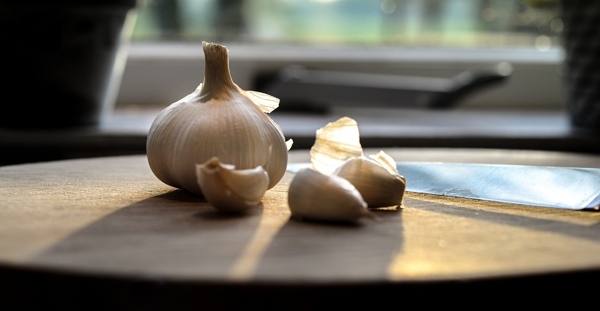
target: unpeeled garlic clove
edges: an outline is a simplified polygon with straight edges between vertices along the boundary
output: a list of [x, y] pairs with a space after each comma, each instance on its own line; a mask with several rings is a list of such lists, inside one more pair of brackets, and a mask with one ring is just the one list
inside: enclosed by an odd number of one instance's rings
[[382, 151], [367, 158], [363, 155], [363, 151], [360, 141], [357, 121], [348, 117], [343, 117], [317, 130], [315, 142], [310, 152], [312, 168], [324, 174], [334, 174], [349, 180], [357, 189], [370, 208], [374, 208], [401, 205], [406, 187], [406, 179], [398, 174], [395, 160]]
[[261, 166], [251, 169], [236, 170], [234, 166], [221, 163], [217, 157], [213, 157], [204, 163], [196, 165], [196, 173], [198, 183], [203, 192], [205, 198], [211, 205], [217, 209], [228, 212], [242, 212], [257, 207], [269, 186], [269, 178], [268, 174]]
[[349, 159], [341, 166], [336, 169], [332, 174], [343, 178], [349, 181], [359, 192], [369, 208], [375, 208], [393, 206], [401, 206], [406, 186], [406, 179], [400, 175], [390, 172], [381, 164], [374, 160], [363, 157]]
[[349, 181], [337, 176], [323, 174], [312, 169], [307, 168], [299, 171], [293, 179], [289, 187], [288, 196], [288, 204], [293, 218], [301, 219], [308, 219], [325, 221], [354, 222], [364, 217], [374, 218], [373, 214], [367, 210], [367, 204], [362, 198], [360, 194], [357, 190]]

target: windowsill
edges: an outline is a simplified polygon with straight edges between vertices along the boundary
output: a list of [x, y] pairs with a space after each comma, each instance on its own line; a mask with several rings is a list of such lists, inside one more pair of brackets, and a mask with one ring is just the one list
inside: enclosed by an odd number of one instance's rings
[[[358, 122], [363, 148], [409, 147], [438, 148], [478, 148], [540, 150], [589, 153], [600, 153], [600, 134], [574, 130], [569, 124], [566, 114], [559, 110], [484, 110], [462, 109], [443, 111], [337, 107], [328, 114], [295, 114], [275, 112], [271, 115], [275, 122], [280, 125], [285, 136], [294, 140], [293, 149], [309, 149], [314, 142], [316, 129], [345, 116], [351, 117]], [[0, 130], [0, 165], [84, 157], [120, 155], [145, 153], [145, 144], [148, 131], [159, 110], [130, 110], [118, 109], [100, 127], [51, 131], [30, 131]]]
[[[306, 149], [311, 147], [314, 142], [316, 130], [342, 117], [347, 116], [357, 120], [363, 146], [368, 147], [451, 147], [527, 149], [591, 152], [600, 152], [600, 143], [579, 144], [584, 138], [597, 139], [595, 134], [573, 129], [570, 125], [567, 115], [561, 110], [501, 110], [479, 109], [432, 110], [375, 108], [333, 107], [328, 114], [303, 114], [275, 111], [270, 115], [282, 129], [285, 136], [294, 140], [294, 148]], [[147, 111], [140, 115], [135, 111], [122, 110], [117, 112], [103, 127], [103, 131], [110, 133], [121, 131], [144, 135], [148, 130], [154, 117], [159, 111]]]
[[[363, 147], [492, 148], [600, 153], [600, 134], [579, 131], [572, 129], [563, 108], [559, 71], [563, 55], [562, 50], [558, 49], [542, 52], [529, 49], [489, 49], [369, 48], [318, 47], [304, 46], [261, 46], [227, 45], [230, 50], [230, 66], [234, 81], [243, 89], [251, 89], [252, 81], [256, 74], [265, 70], [277, 70], [291, 63], [309, 66], [313, 68], [432, 77], [451, 77], [463, 70], [477, 66], [507, 61], [513, 65], [514, 72], [504, 85], [470, 95], [456, 109], [439, 111], [383, 108], [334, 107], [329, 114], [290, 114], [277, 109], [271, 117], [280, 125], [286, 137], [294, 140], [293, 149], [306, 149], [312, 147], [317, 129], [346, 115], [358, 121]], [[153, 120], [160, 110], [149, 107], [164, 107], [194, 90], [202, 80], [204, 61], [201, 46], [197, 44], [184, 45], [162, 44], [135, 44], [131, 46], [115, 107], [115, 112], [99, 127], [54, 131], [30, 131], [0, 130], [0, 165], [73, 158], [145, 153], [146, 136]]]

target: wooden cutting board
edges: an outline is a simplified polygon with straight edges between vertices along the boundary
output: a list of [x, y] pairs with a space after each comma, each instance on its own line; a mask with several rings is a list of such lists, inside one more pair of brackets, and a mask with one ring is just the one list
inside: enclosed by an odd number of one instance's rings
[[[360, 284], [479, 279], [592, 269], [600, 269], [600, 213], [560, 210], [430, 196], [407, 193], [402, 209], [376, 211], [379, 220], [365, 220], [356, 225], [346, 225], [297, 221], [291, 218], [287, 203], [287, 188], [293, 176], [288, 173], [278, 185], [266, 193], [262, 207], [243, 215], [228, 215], [217, 211], [200, 198], [163, 184], [150, 172], [145, 155], [59, 161], [0, 167], [0, 266], [97, 276], [148, 277], [187, 282], [212, 282], [217, 284], [252, 283], [317, 285], [322, 284]], [[416, 149], [384, 149], [397, 161], [439, 161], [600, 167], [600, 157], [564, 153], [496, 150]], [[290, 162], [309, 162], [308, 150], [290, 151]]]

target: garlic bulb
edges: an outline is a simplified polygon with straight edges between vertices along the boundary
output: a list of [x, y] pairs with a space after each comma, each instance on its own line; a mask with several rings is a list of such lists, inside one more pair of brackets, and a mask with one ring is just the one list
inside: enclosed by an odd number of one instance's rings
[[360, 194], [352, 184], [346, 180], [337, 176], [323, 174], [309, 168], [306, 168], [299, 171], [290, 183], [288, 195], [288, 203], [292, 217], [299, 219], [306, 219], [326, 221], [336, 221], [353, 222], [358, 220], [363, 217], [375, 218], [373, 214], [367, 210], [367, 204], [362, 198]]
[[166, 184], [200, 195], [204, 193], [197, 181], [195, 165], [206, 162], [213, 157], [218, 157], [222, 162], [240, 169], [251, 169], [262, 165], [268, 174], [269, 182], [268, 188], [275, 186], [284, 175], [287, 164], [287, 153], [292, 141], [287, 143], [279, 126], [266, 114], [276, 108], [279, 102], [277, 98], [262, 93], [242, 90], [232, 80], [229, 69], [228, 51], [226, 47], [213, 43], [202, 42], [205, 56], [205, 69], [204, 80], [195, 91], [161, 111], [152, 124], [148, 135], [146, 148], [149, 165], [156, 177]]
[[217, 209], [228, 212], [241, 212], [258, 206], [267, 189], [269, 182], [269, 178], [267, 173], [260, 165], [253, 169], [236, 170], [234, 166], [221, 163], [217, 157], [213, 157], [205, 163], [196, 165], [196, 172], [199, 184], [207, 201]]

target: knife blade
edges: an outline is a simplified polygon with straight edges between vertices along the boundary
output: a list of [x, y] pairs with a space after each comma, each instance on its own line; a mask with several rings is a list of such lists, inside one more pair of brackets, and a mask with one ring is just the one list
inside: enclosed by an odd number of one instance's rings
[[[407, 179], [406, 191], [420, 193], [523, 205], [575, 210], [600, 210], [600, 168], [591, 168], [493, 164], [455, 163], [438, 162], [397, 162], [398, 173]], [[302, 168], [310, 167], [310, 163], [289, 163], [287, 171], [296, 172]]]

